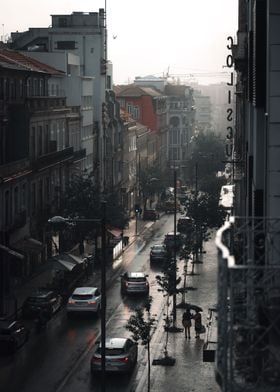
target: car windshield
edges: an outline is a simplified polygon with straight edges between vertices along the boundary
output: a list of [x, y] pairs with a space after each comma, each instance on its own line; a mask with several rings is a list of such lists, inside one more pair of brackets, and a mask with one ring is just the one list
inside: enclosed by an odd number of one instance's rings
[[77, 300], [88, 300], [92, 299], [93, 296], [90, 294], [73, 294], [72, 297], [72, 299]]
[[155, 246], [152, 248], [152, 250], [157, 251], [164, 251], [165, 249], [163, 246], [159, 245]]
[[[123, 355], [124, 353], [124, 349], [122, 348], [106, 348], [105, 351], [105, 355], [108, 356], [114, 356]], [[98, 354], [101, 354], [101, 347], [99, 347], [97, 351]]]
[[146, 278], [144, 277], [131, 277], [127, 279], [131, 282], [145, 282], [146, 280]]

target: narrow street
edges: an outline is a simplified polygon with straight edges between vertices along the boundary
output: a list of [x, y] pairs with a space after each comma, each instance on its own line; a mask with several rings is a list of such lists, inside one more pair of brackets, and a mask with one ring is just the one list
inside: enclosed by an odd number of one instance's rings
[[[35, 336], [14, 356], [0, 360], [1, 392], [37, 392], [39, 387], [40, 392], [100, 391], [100, 377], [90, 375], [90, 359], [96, 342], [100, 335], [100, 321], [97, 317], [93, 318], [83, 317], [68, 320], [65, 309], [61, 309], [49, 323], [46, 330]], [[156, 223], [147, 222], [145, 231], [139, 235], [122, 256], [107, 269], [107, 336], [119, 337], [130, 336], [125, 327], [130, 316], [135, 309], [143, 304], [144, 298], [121, 296], [120, 289], [120, 275], [124, 270], [133, 271], [145, 271], [149, 276], [150, 294], [153, 298], [151, 314], [156, 315], [157, 324], [151, 343], [151, 360], [162, 357], [166, 335], [163, 327], [165, 310], [164, 308], [165, 300], [154, 277], [161, 271], [158, 267], [150, 266], [149, 258], [150, 246], [163, 240], [164, 234], [173, 229], [173, 215], [164, 215]], [[158, 366], [151, 366], [151, 391], [167, 391], [174, 388], [174, 379], [176, 379], [176, 391], [217, 391], [212, 364], [202, 362], [203, 334], [200, 339], [195, 339], [193, 329], [191, 340], [186, 340], [183, 333], [169, 333], [168, 354], [176, 359], [175, 365], [170, 367]], [[206, 324], [207, 309], [216, 302], [216, 269], [217, 259], [213, 236], [205, 245], [202, 264], [195, 264], [195, 274], [187, 277], [187, 285], [196, 289], [186, 293], [186, 301], [203, 307], [203, 324]], [[127, 376], [111, 375], [106, 380], [106, 392], [114, 391], [141, 392], [147, 390], [147, 350], [139, 343], [138, 352], [138, 363], [132, 374]], [[100, 271], [96, 271], [86, 284], [99, 286]], [[177, 308], [177, 325], [181, 328], [182, 309]], [[178, 261], [178, 275], [183, 273], [183, 261]], [[181, 296], [178, 295], [177, 304], [181, 302]], [[188, 271], [191, 272], [191, 264]]]

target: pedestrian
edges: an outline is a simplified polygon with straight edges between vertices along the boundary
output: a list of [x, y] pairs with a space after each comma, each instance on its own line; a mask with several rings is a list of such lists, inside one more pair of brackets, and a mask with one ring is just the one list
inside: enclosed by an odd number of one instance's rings
[[184, 328], [185, 334], [185, 338], [191, 338], [190, 333], [190, 329], [192, 325], [191, 318], [192, 320], [193, 316], [192, 313], [191, 313], [189, 308], [188, 307], [184, 313], [183, 312], [182, 323]]
[[193, 318], [195, 322], [194, 326], [195, 330], [195, 338], [199, 338], [202, 328], [202, 320], [200, 312], [197, 309], [196, 312], [194, 316], [193, 317]]

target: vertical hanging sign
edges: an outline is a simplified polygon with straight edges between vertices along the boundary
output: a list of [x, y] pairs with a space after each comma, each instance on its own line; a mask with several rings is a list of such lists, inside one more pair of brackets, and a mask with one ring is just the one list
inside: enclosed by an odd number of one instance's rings
[[[226, 143], [226, 149], [225, 153], [227, 158], [232, 158], [233, 146], [233, 124], [232, 126], [233, 120], [233, 111], [232, 107], [228, 107], [226, 113], [226, 117], [228, 124], [227, 128]], [[233, 87], [234, 77], [233, 71], [231, 71], [230, 76], [230, 80], [231, 81], [227, 82], [227, 86], [229, 86], [228, 95], [228, 105], [232, 105], [232, 91], [231, 87]], [[226, 63], [227, 67], [231, 69], [232, 68], [234, 63], [232, 54], [228, 54], [226, 59]], [[233, 38], [230, 36], [226, 38], [229, 43], [227, 45], [227, 49], [231, 51], [233, 46]]]

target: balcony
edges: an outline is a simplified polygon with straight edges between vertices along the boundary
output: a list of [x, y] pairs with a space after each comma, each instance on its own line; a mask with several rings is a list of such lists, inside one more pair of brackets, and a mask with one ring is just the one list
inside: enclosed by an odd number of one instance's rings
[[280, 240], [280, 219], [231, 217], [217, 233], [216, 243], [218, 250], [218, 344], [216, 356], [216, 377], [223, 390], [232, 391], [248, 391], [261, 392], [266, 391], [275, 392], [279, 390], [280, 376]]
[[79, 149], [81, 150], [74, 151], [74, 156], [73, 160], [76, 162], [81, 160], [85, 158], [86, 156], [86, 150], [85, 148], [83, 149]]
[[27, 221], [27, 211], [25, 210], [21, 210], [23, 211], [18, 212], [14, 217], [8, 224], [4, 225], [3, 225], [1, 229], [2, 233], [10, 233], [10, 234], [17, 230], [18, 230], [24, 227]]
[[237, 33], [238, 39], [238, 43], [237, 45], [233, 45], [232, 50], [232, 54], [234, 59], [235, 69], [236, 71], [240, 71], [241, 72], [246, 70], [247, 68], [247, 33], [243, 32], [239, 32]]
[[65, 109], [66, 103], [66, 98], [64, 97], [59, 97], [41, 96], [37, 96], [35, 97], [28, 97], [27, 103], [28, 107], [31, 111], [41, 110], [56, 109], [56, 110], [61, 109]]
[[74, 156], [73, 147], [69, 147], [60, 151], [56, 151], [39, 157], [30, 163], [33, 170], [41, 170], [41, 169], [56, 165], [58, 163], [59, 163], [73, 159]]

